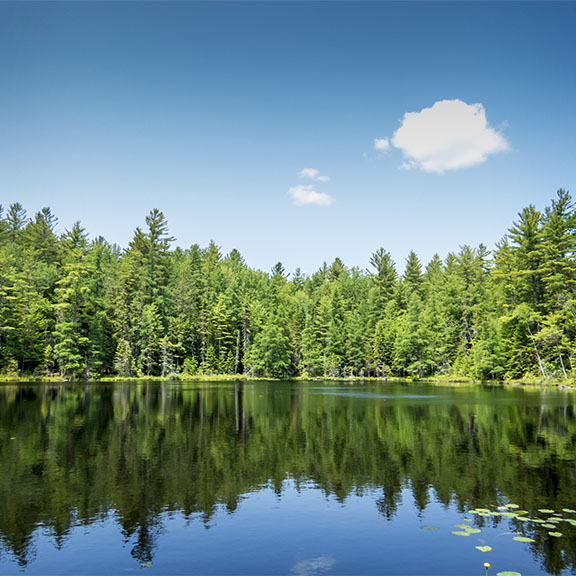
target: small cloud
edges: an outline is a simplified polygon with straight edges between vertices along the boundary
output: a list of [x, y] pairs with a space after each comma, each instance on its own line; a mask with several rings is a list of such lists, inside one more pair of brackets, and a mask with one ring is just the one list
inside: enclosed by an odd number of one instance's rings
[[311, 168], [304, 168], [297, 174], [301, 177], [308, 178], [314, 180], [319, 175], [319, 171], [317, 169]]
[[385, 153], [387, 153], [390, 149], [390, 142], [388, 138], [376, 138], [374, 141], [374, 146], [375, 150]]
[[[442, 173], [449, 170], [456, 170], [480, 164], [486, 161], [489, 155], [509, 150], [509, 144], [502, 134], [488, 124], [484, 107], [480, 104], [467, 104], [459, 99], [436, 101], [432, 107], [423, 109], [419, 112], [405, 113], [400, 128], [395, 132], [390, 143], [404, 153], [404, 160], [401, 169], [414, 168], [430, 173]], [[378, 150], [378, 142], [387, 139], [375, 139], [375, 146]]]
[[312, 168], [303, 168], [298, 174], [300, 177], [318, 181], [325, 182], [330, 180], [329, 176], [321, 175], [318, 169]]
[[315, 185], [299, 185], [294, 187], [289, 188], [288, 192], [295, 204], [299, 206], [313, 204], [325, 206], [331, 205], [334, 199], [329, 195], [325, 193], [320, 193], [315, 190]]

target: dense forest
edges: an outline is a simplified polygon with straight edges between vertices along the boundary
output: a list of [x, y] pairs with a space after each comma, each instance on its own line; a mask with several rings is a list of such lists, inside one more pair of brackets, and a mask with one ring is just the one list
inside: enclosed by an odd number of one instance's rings
[[47, 207], [30, 218], [18, 202], [0, 211], [0, 368], [5, 375], [60, 375], [67, 378], [235, 374], [253, 377], [432, 376], [469, 377], [476, 379], [570, 378], [575, 374], [576, 332], [576, 209], [568, 192], [561, 189], [542, 213], [533, 204], [523, 209], [492, 253], [484, 246], [462, 246], [443, 260], [437, 255], [424, 266], [414, 252], [409, 253], [402, 275], [384, 247], [371, 254], [371, 270], [349, 268], [338, 258], [311, 275], [286, 273], [280, 262], [268, 273], [250, 268], [236, 249], [224, 256], [216, 244], [176, 248], [163, 213], [155, 209], [146, 218], [146, 227], [137, 228], [126, 250], [99, 237], [91, 240], [79, 222], [58, 236], [57, 219]]

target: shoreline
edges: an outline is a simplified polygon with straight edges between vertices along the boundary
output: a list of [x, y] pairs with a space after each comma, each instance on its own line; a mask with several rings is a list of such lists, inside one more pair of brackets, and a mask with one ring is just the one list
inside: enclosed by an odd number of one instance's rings
[[459, 386], [463, 385], [474, 386], [481, 385], [510, 386], [570, 390], [576, 390], [576, 381], [571, 379], [551, 379], [537, 378], [506, 380], [489, 380], [483, 381], [462, 377], [425, 377], [421, 378], [403, 377], [306, 377], [299, 376], [288, 378], [258, 377], [250, 377], [243, 375], [179, 375], [165, 377], [153, 376], [121, 377], [117, 376], [82, 379], [70, 379], [59, 376], [8, 376], [4, 375], [0, 376], [0, 385], [11, 384], [77, 384], [81, 383], [88, 384], [124, 382], [138, 383], [151, 382], [170, 382], [174, 383], [183, 382], [261, 382], [265, 381], [286, 382], [290, 381], [309, 382], [322, 382], [359, 383], [363, 382], [380, 383], [393, 382], [422, 383], [434, 385]]

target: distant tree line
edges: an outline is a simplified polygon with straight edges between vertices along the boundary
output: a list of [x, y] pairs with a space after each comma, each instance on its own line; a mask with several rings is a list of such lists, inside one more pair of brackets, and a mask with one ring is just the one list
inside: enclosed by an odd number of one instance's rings
[[515, 379], [527, 376], [569, 378], [575, 374], [576, 330], [576, 209], [568, 192], [561, 189], [542, 213], [532, 205], [524, 209], [492, 253], [484, 246], [463, 246], [443, 260], [437, 254], [424, 268], [415, 253], [410, 251], [403, 274], [399, 274], [389, 252], [382, 247], [371, 255], [371, 269], [347, 268], [339, 258], [308, 276], [298, 270], [290, 277], [279, 262], [269, 273], [249, 268], [237, 249], [224, 256], [213, 241], [207, 247], [173, 248], [165, 216], [155, 208], [146, 218], [146, 229], [137, 228], [125, 251], [101, 237], [91, 240], [79, 222], [59, 236], [56, 232], [57, 219], [47, 207], [30, 218], [19, 202], [0, 212], [0, 368], [4, 374], [44, 375], [57, 373], [67, 378], [226, 374], [268, 377], [400, 376], [417, 377], [445, 375], [489, 379]]

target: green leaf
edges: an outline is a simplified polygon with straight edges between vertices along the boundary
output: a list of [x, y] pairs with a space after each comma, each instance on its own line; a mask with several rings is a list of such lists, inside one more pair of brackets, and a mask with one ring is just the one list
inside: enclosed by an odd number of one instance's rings
[[152, 562], [150, 561], [146, 562], [141, 563], [141, 567], [144, 568], [148, 568], [152, 567]]
[[475, 548], [482, 552], [488, 552], [492, 550], [492, 547], [488, 546], [476, 546]]
[[420, 529], [428, 531], [437, 531], [439, 528], [435, 526], [431, 526], [425, 525], [424, 526], [420, 526]]
[[560, 532], [550, 532], [548, 534], [551, 536], [556, 537], [560, 537], [564, 534]]
[[520, 573], [513, 571], [503, 571], [497, 573], [497, 576], [522, 576], [521, 573]]
[[513, 540], [521, 542], [535, 542], [535, 540], [531, 538], [522, 536], [517, 536], [513, 538]]
[[555, 511], [551, 509], [538, 509], [539, 512], [545, 514], [553, 514]]
[[470, 532], [468, 531], [452, 531], [452, 534], [459, 536], [470, 536]]
[[544, 527], [548, 529], [552, 528], [552, 529], [556, 528], [555, 524], [549, 523], [545, 523], [541, 526]]
[[567, 508], [563, 508], [562, 511], [566, 513], [572, 513], [576, 514], [576, 510], [571, 509]]

